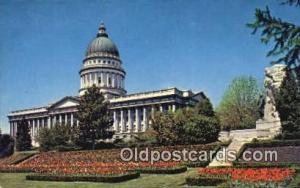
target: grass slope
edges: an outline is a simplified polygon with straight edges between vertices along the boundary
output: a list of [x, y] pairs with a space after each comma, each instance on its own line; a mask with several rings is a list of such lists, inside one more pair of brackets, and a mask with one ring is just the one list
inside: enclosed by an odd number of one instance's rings
[[[115, 188], [119, 187], [124, 188], [139, 188], [141, 187], [146, 188], [169, 187], [180, 187], [184, 186], [186, 173], [167, 175], [142, 174], [139, 178], [120, 183], [98, 183], [76, 182], [59, 182], [37, 181], [29, 181], [24, 178], [29, 174], [23, 173], [0, 173], [0, 187], [5, 188], [52, 188], [56, 187], [63, 188], [100, 188], [98, 187], [105, 188]], [[194, 171], [197, 169], [189, 169], [189, 171]]]

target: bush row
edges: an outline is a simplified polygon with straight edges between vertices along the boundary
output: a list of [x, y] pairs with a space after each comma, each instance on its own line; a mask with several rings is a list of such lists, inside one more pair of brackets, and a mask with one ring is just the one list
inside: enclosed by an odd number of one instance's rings
[[245, 144], [246, 148], [249, 147], [253, 148], [254, 147], [273, 147], [290, 146], [300, 146], [300, 140], [266, 140], [264, 141], [255, 141], [251, 143], [247, 143]]
[[203, 167], [209, 166], [207, 165], [211, 162], [210, 161], [206, 161], [200, 162], [201, 161], [197, 162], [189, 162], [185, 163], [186, 166], [190, 168]]
[[10, 168], [0, 168], [0, 173], [29, 173], [34, 172], [30, 169], [24, 169]]
[[187, 167], [185, 166], [177, 166], [179, 167], [167, 168], [142, 168], [134, 170], [135, 171], [140, 172], [138, 173], [149, 174], [174, 174], [181, 173], [187, 171]]
[[101, 175], [103, 176], [97, 175], [73, 175], [53, 174], [38, 174], [28, 175], [26, 176], [26, 180], [43, 181], [57, 181], [70, 182], [79, 181], [98, 182], [104, 182], [115, 183], [129, 180], [137, 178], [140, 176], [140, 173], [136, 172], [129, 172], [131, 173], [116, 175]]
[[265, 168], [272, 167], [287, 168], [291, 167], [297, 169], [299, 169], [300, 167], [300, 162], [299, 164], [293, 163], [282, 163], [260, 162], [242, 162], [234, 161], [233, 164], [234, 167], [239, 168]]

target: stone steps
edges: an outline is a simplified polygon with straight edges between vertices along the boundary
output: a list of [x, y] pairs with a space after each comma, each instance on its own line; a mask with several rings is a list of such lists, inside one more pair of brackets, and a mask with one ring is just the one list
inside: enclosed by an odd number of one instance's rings
[[[231, 166], [233, 165], [231, 160], [227, 160], [231, 158], [228, 154], [229, 151], [234, 151], [235, 153], [235, 157], [240, 152], [243, 147], [245, 143], [250, 142], [248, 141], [243, 141], [235, 139], [228, 145], [230, 146], [226, 147], [225, 147], [219, 150], [216, 155], [214, 159], [212, 161], [208, 166], [210, 167], [225, 166]], [[220, 157], [218, 158], [216, 157], [218, 156]], [[224, 157], [221, 157], [219, 156], [223, 156]]]

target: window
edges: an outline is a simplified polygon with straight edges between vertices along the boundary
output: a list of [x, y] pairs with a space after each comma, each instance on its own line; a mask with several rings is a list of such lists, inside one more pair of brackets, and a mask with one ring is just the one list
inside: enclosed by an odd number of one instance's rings
[[111, 85], [111, 78], [109, 76], [108, 81], [108, 85]]
[[101, 77], [98, 77], [98, 83], [101, 84]]
[[105, 64], [106, 62], [104, 59], [103, 63]]

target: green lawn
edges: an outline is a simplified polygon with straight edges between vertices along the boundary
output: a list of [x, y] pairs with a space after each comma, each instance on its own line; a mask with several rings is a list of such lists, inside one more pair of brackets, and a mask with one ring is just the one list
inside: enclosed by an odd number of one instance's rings
[[[99, 183], [77, 182], [60, 182], [38, 181], [30, 181], [25, 179], [26, 173], [0, 173], [0, 187], [3, 188], [46, 188], [44, 187], [51, 188], [57, 188], [55, 187], [64, 188], [77, 188], [81, 187], [92, 188], [96, 187], [107, 188], [121, 187], [128, 188], [137, 188], [144, 187], [142, 188], [171, 187], [183, 187], [185, 182], [185, 177], [187, 173], [183, 173], [171, 175], [152, 175], [142, 174], [139, 178], [120, 183]], [[189, 169], [189, 173], [194, 171], [197, 169]]]

